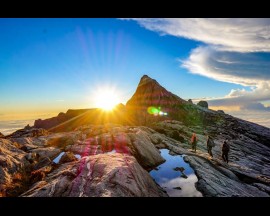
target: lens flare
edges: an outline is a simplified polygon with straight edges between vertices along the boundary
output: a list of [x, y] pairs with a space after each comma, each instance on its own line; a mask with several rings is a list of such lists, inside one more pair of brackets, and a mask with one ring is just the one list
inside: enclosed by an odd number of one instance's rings
[[156, 116], [160, 115], [158, 116], [166, 116], [169, 114], [167, 112], [161, 111], [161, 107], [155, 108], [157, 107], [151, 106], [149, 108], [148, 106], [147, 112], [152, 115]]

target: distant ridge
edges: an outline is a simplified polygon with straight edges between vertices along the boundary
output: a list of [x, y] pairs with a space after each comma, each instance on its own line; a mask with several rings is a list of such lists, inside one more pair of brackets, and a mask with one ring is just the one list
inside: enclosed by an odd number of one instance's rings
[[43, 120], [40, 119], [36, 120], [35, 119], [34, 126], [35, 128], [39, 128], [48, 129], [58, 125], [66, 121], [82, 114], [86, 112], [92, 109], [70, 109], [65, 113], [62, 112], [58, 114], [58, 116], [50, 118]]
[[112, 112], [107, 112], [103, 110], [98, 108], [94, 108], [89, 110], [62, 123], [56, 126], [49, 129], [50, 132], [56, 132], [71, 131], [75, 129], [80, 126], [90, 124], [96, 125], [100, 125], [108, 123], [111, 123], [125, 125], [132, 125], [133, 123], [131, 122], [126, 114], [126, 110], [124, 105], [122, 104], [118, 104]]

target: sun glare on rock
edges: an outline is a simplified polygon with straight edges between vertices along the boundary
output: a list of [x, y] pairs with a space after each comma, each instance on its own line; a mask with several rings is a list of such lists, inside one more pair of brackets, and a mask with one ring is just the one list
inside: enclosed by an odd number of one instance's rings
[[96, 105], [98, 108], [102, 108], [104, 110], [108, 111], [113, 110], [114, 107], [119, 103], [119, 99], [115, 91], [111, 89], [103, 89], [98, 91], [96, 97]]

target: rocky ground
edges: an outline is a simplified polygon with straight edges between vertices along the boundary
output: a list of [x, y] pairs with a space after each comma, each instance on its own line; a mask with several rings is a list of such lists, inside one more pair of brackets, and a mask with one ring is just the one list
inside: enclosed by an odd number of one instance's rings
[[[188, 127], [177, 121], [165, 121], [154, 124], [151, 128], [142, 126], [136, 127], [108, 124], [104, 126], [91, 125], [83, 126], [72, 132], [52, 133], [43, 133], [44, 135], [33, 137], [32, 129], [25, 130], [22, 137], [18, 137], [17, 133], [12, 136], [0, 139], [0, 168], [1, 196], [156, 196], [168, 196], [165, 192], [155, 183], [149, 174], [149, 171], [165, 161], [158, 152], [158, 148], [168, 148], [172, 154], [185, 154], [184, 158], [194, 170], [199, 180], [196, 184], [196, 188], [205, 196], [270, 196], [270, 152], [269, 147], [245, 135], [236, 136], [234, 131], [224, 130], [224, 133], [217, 133], [214, 137], [216, 145], [213, 149], [214, 158], [210, 158], [207, 153], [204, 136], [197, 127]], [[221, 146], [224, 139], [228, 139], [231, 145], [230, 160], [229, 164], [224, 163], [221, 158]], [[199, 140], [196, 153], [190, 150], [189, 140], [193, 132], [197, 133]], [[62, 152], [66, 152], [57, 164], [52, 161]], [[203, 132], [213, 130], [213, 128], [205, 128]], [[78, 160], [74, 154], [78, 154], [82, 157]]]

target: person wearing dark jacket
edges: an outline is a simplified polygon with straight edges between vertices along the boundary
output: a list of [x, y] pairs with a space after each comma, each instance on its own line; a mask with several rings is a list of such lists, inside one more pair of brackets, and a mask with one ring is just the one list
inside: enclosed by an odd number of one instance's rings
[[192, 149], [195, 150], [195, 154], [196, 153], [197, 139], [196, 135], [197, 134], [193, 133], [191, 140]]
[[212, 138], [212, 136], [211, 138], [208, 134], [206, 137], [206, 139], [207, 149], [210, 156], [213, 157], [212, 151], [212, 147], [214, 147], [214, 143], [212, 142], [214, 142]]
[[228, 154], [230, 150], [230, 147], [227, 141], [225, 140], [222, 147], [222, 157], [224, 161], [228, 163], [229, 162], [228, 158]]

